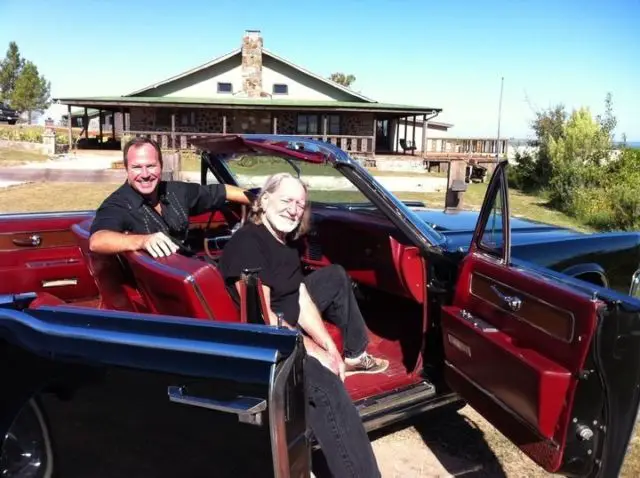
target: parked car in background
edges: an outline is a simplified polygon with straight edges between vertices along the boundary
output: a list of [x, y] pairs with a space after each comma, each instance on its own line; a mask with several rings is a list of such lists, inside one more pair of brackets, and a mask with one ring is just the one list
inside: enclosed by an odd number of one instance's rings
[[16, 123], [19, 118], [19, 115], [17, 111], [12, 108], [6, 103], [0, 103], [0, 122], [6, 122], [11, 125], [17, 124]]

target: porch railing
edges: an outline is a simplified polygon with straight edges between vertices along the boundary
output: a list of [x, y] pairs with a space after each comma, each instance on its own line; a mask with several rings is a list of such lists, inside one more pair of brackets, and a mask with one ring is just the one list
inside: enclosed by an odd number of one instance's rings
[[[124, 136], [145, 136], [149, 137], [160, 144], [161, 148], [166, 149], [177, 149], [184, 150], [193, 148], [191, 144], [190, 140], [197, 138], [201, 138], [222, 136], [222, 133], [170, 132], [146, 131], [135, 131], [124, 131]], [[374, 154], [374, 149], [375, 141], [373, 136], [335, 135], [327, 135], [326, 137], [322, 135], [286, 135], [289, 136], [313, 139], [327, 142], [337, 146], [350, 154], [368, 156]]]

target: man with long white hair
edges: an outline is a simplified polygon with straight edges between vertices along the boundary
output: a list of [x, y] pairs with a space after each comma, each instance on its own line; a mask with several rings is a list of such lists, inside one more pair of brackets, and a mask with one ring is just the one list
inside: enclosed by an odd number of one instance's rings
[[[253, 204], [246, 224], [235, 233], [225, 247], [219, 265], [231, 294], [238, 298], [237, 290], [242, 272], [246, 269], [259, 269], [258, 276], [262, 283], [264, 295], [269, 308], [269, 320], [272, 325], [278, 324], [278, 314], [282, 314], [286, 326], [302, 329], [307, 356], [304, 367], [308, 406], [308, 420], [334, 476], [352, 476], [371, 477], [380, 476], [372, 449], [358, 413], [340, 379], [344, 380], [345, 374], [362, 373], [380, 373], [388, 369], [388, 361], [374, 357], [367, 352], [368, 338], [366, 326], [352, 291], [349, 277], [341, 266], [333, 265], [303, 276], [299, 240], [308, 230], [310, 212], [306, 185], [286, 172], [270, 176]], [[339, 327], [343, 333], [345, 356], [342, 357], [323, 323], [322, 314]]]

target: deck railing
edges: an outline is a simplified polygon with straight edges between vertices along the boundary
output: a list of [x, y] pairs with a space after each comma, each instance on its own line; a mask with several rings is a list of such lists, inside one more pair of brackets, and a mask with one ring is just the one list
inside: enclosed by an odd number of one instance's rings
[[[175, 132], [141, 131], [124, 131], [124, 136], [147, 136], [159, 143], [162, 149], [175, 149], [184, 150], [193, 148], [191, 144], [190, 140], [197, 138], [201, 138], [222, 136], [222, 133]], [[351, 154], [368, 156], [374, 154], [374, 136], [336, 135], [327, 135], [326, 137], [322, 135], [286, 135], [296, 137], [313, 139], [327, 142], [337, 146]], [[225, 134], [234, 134], [230, 132]]]

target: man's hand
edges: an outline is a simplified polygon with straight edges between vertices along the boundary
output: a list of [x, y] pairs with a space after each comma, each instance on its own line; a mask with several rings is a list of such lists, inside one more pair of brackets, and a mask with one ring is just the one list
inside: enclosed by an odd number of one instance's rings
[[151, 234], [152, 235], [143, 236], [142, 248], [155, 258], [169, 256], [178, 251], [179, 247], [166, 235], [162, 232]]
[[305, 349], [308, 355], [315, 358], [324, 366], [330, 370], [344, 381], [345, 377], [345, 364], [341, 356], [335, 347], [328, 350], [323, 348], [312, 340], [310, 337], [305, 336], [304, 339]]

